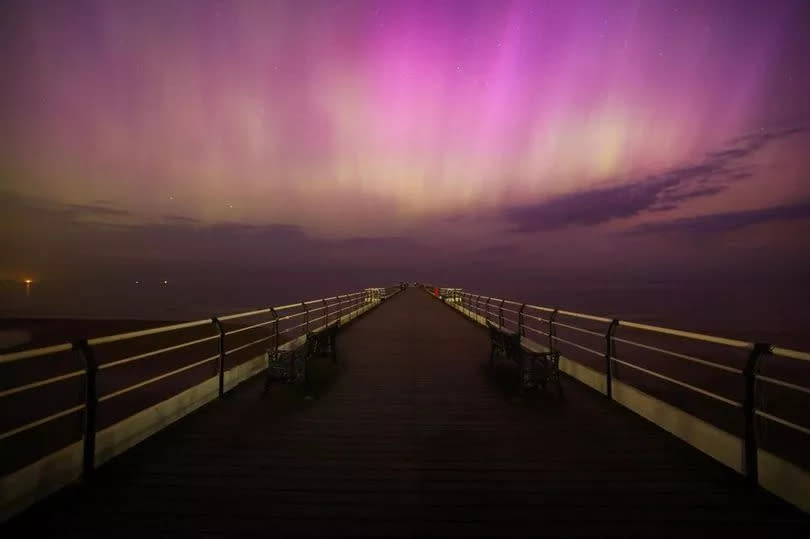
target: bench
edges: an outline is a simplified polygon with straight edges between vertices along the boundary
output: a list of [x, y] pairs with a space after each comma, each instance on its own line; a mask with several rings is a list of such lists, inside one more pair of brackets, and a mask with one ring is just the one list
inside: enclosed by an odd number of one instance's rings
[[309, 361], [319, 355], [329, 355], [335, 364], [337, 360], [336, 351], [336, 338], [339, 327], [337, 322], [305, 334], [302, 344], [300, 338], [279, 346], [277, 350], [272, 348], [266, 350], [267, 358], [267, 365], [264, 392], [268, 391], [271, 381], [279, 381], [298, 384], [304, 383], [309, 384]]
[[314, 342], [313, 355], [329, 355], [334, 364], [337, 362], [336, 347], [336, 340], [337, 334], [340, 328], [338, 324], [334, 323], [322, 328], [308, 334], [307, 339], [312, 339]]
[[489, 330], [491, 346], [490, 363], [493, 371], [496, 367], [496, 357], [501, 356], [518, 364], [520, 368], [521, 389], [534, 389], [540, 386], [544, 388], [552, 381], [556, 383], [559, 393], [563, 394], [559, 376], [559, 351], [547, 349], [529, 341], [521, 339], [521, 334], [504, 330], [488, 321], [487, 325]]

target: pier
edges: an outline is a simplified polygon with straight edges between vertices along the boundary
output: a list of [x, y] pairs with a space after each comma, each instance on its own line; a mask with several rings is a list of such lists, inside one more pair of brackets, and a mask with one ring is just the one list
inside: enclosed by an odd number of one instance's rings
[[[466, 293], [460, 289], [431, 287], [377, 289], [140, 332], [0, 356], [0, 366], [16, 376], [0, 391], [3, 469], [2, 498], [6, 531], [46, 536], [171, 535], [275, 536], [322, 535], [451, 536], [472, 535], [631, 536], [808, 536], [809, 475], [792, 440], [803, 436], [801, 419], [766, 410], [755, 392], [778, 377], [761, 369], [763, 358], [791, 360], [789, 369], [807, 370], [807, 355], [775, 346], [691, 334]], [[492, 372], [486, 321], [518, 332], [529, 346], [562, 348], [562, 395], [549, 389], [518, 393], [509, 365]], [[263, 393], [266, 350], [302, 342], [308, 330], [338, 323], [337, 364], [314, 361], [315, 384], [306, 390], [280, 384]], [[740, 356], [740, 364], [720, 353], [717, 370], [739, 381], [702, 389], [687, 376], [685, 382], [618, 348], [630, 342], [648, 356], [660, 350], [701, 362], [694, 347], [719, 345]], [[698, 413], [701, 402], [661, 388], [672, 387], [718, 403], [725, 411]], [[31, 364], [52, 358], [53, 381], [42, 383]], [[663, 346], [662, 339], [688, 340], [687, 351]], [[141, 371], [112, 376], [116, 370], [149, 363]], [[576, 360], [576, 347], [591, 349], [591, 359]], [[592, 341], [574, 339], [575, 327]], [[632, 336], [652, 334], [656, 341]]]

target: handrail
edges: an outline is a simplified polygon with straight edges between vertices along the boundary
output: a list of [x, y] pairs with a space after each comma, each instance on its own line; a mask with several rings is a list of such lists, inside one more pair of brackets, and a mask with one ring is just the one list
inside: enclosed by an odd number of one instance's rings
[[545, 312], [549, 312], [550, 313], [555, 311], [555, 309], [553, 308], [539, 306], [528, 304], [526, 304], [526, 307], [538, 310]]
[[235, 330], [226, 331], [225, 334], [227, 336], [237, 334], [246, 331], [272, 324], [274, 321], [272, 320], [259, 323], [235, 329]]
[[810, 387], [795, 384], [778, 379], [766, 376], [760, 375], [756, 375], [756, 380], [761, 380], [777, 385], [791, 389], [808, 394], [810, 394]]
[[565, 324], [561, 322], [555, 321], [556, 326], [563, 327], [577, 331], [583, 333], [588, 334], [599, 337], [605, 336], [601, 333], [571, 325]]
[[708, 335], [699, 333], [673, 329], [645, 324], [624, 321], [620, 321], [620, 326], [633, 328], [646, 331], [673, 336], [683, 337], [691, 339], [739, 348], [749, 349], [753, 349], [754, 343], [750, 342]]
[[756, 415], [760, 416], [778, 423], [810, 436], [810, 428], [805, 427], [784, 419], [757, 409], [755, 411]]
[[582, 350], [593, 354], [597, 356], [602, 356], [602, 352], [573, 342], [559, 337], [555, 335], [550, 336], [553, 340], [562, 342], [575, 347]]
[[101, 364], [97, 367], [102, 370], [125, 364], [156, 355], [194, 345], [213, 340], [219, 339], [219, 334], [186, 342], [168, 347], [124, 358], [114, 361]]
[[34, 349], [5, 354], [0, 354], [0, 364], [38, 357], [71, 350], [73, 346], [70, 342], [61, 344]]
[[[221, 316], [99, 337], [16, 352], [0, 354], [0, 365], [72, 351], [84, 363], [81, 369], [36, 380], [0, 390], [0, 399], [67, 380], [85, 376], [85, 402], [46, 415], [0, 433], [0, 441], [68, 415], [84, 410], [85, 422], [83, 474], [90, 474], [94, 466], [96, 426], [95, 421], [96, 409], [99, 404], [184, 372], [218, 360], [219, 396], [223, 396], [224, 388], [225, 357], [271, 339], [279, 346], [279, 335], [300, 330], [324, 319], [326, 325], [339, 324], [355, 319], [361, 311], [375, 307], [381, 300], [402, 290], [401, 286], [387, 288], [366, 289], [382, 291], [375, 297], [363, 291], [350, 292], [345, 294]], [[131, 384], [101, 396], [96, 395], [96, 378], [97, 372], [207, 342], [219, 341], [217, 354]], [[210, 325], [216, 334], [156, 349], [98, 364], [95, 358], [94, 349], [108, 344]], [[271, 325], [274, 333], [227, 350], [226, 343], [228, 337]], [[273, 319], [226, 331], [222, 323], [258, 315], [270, 315]], [[305, 321], [279, 331], [279, 322], [296, 319], [303, 316]], [[280, 312], [294, 308], [303, 310], [279, 316]], [[334, 308], [335, 320], [329, 321], [330, 307]], [[325, 311], [322, 315], [310, 319], [310, 313]], [[295, 336], [283, 344], [295, 341]]]
[[85, 404], [80, 404], [57, 412], [2, 433], [0, 433], [0, 440], [8, 438], [20, 433], [62, 417], [69, 415], [85, 408]]
[[22, 392], [31, 389], [48, 385], [68, 379], [80, 376], [85, 374], [84, 369], [67, 373], [42, 380], [15, 387], [0, 391], [0, 397], [3, 397]]
[[619, 342], [640, 348], [683, 359], [691, 362], [708, 366], [737, 374], [742, 374], [743, 370], [738, 368], [732, 367], [687, 355], [648, 345], [617, 337], [613, 337], [614, 342]]
[[810, 361], [810, 353], [802, 352], [794, 350], [776, 347], [772, 347], [772, 354], [778, 356], [793, 359], [804, 361]]
[[269, 335], [237, 347], [229, 350], [226, 350], [225, 353], [227, 355], [237, 352], [259, 343], [270, 339], [274, 337], [274, 335]]
[[721, 396], [709, 391], [673, 378], [622, 360], [611, 356], [610, 360], [628, 367], [645, 373], [652, 376], [669, 382], [691, 390], [717, 400], [741, 409], [743, 404], [737, 401]]
[[130, 392], [139, 388], [191, 369], [212, 361], [219, 358], [219, 353], [199, 361], [151, 378], [104, 395], [98, 398], [99, 403]]
[[92, 346], [111, 343], [126, 340], [174, 331], [207, 325], [211, 323], [211, 319], [204, 319], [191, 322], [182, 323], [136, 331], [102, 337], [99, 337], [87, 340], [88, 345]]
[[548, 323], [549, 321], [548, 319], [544, 319], [544, 318], [524, 313], [524, 317], [527, 318], [533, 319], [544, 323]]
[[239, 313], [232, 314], [218, 317], [221, 322], [228, 321], [239, 318], [251, 316], [255, 316], [261, 314], [270, 314], [270, 308], [266, 308], [247, 312]]
[[[754, 483], [758, 482], [757, 447], [755, 417], [772, 421], [799, 432], [810, 434], [810, 429], [757, 407], [762, 391], [757, 382], [767, 383], [810, 396], [810, 388], [798, 383], [759, 373], [764, 358], [770, 356], [810, 362], [810, 353], [742, 340], [616, 319], [579, 312], [523, 303], [507, 299], [496, 299], [499, 320], [504, 320], [503, 311], [514, 312], [503, 304], [519, 306], [518, 331], [524, 335], [528, 331], [548, 338], [548, 346], [552, 348], [561, 343], [576, 349], [604, 358], [605, 395], [612, 400], [613, 370], [612, 365], [618, 364], [742, 410], [745, 421], [744, 448], [744, 468], [747, 478]], [[638, 349], [722, 371], [743, 378], [746, 398], [742, 402], [618, 357], [616, 353], [616, 343], [622, 343]], [[657, 335], [722, 346], [731, 349], [747, 352], [748, 356], [744, 369], [669, 349], [669, 344], [648, 344], [615, 335], [617, 329], [642, 331]], [[461, 290], [457, 295], [461, 300], [457, 308], [459, 312], [481, 323], [491, 321], [489, 307], [493, 298]], [[605, 347], [604, 352], [556, 335], [556, 328], [565, 328], [578, 332], [569, 339], [576, 339], [579, 333], [601, 338]], [[603, 328], [590, 329], [558, 321], [558, 315], [604, 324]], [[527, 324], [525, 320], [538, 320], [548, 332]], [[548, 313], [547, 319], [526, 311]], [[627, 380], [620, 380], [624, 385], [630, 384]]]
[[612, 319], [600, 316], [591, 315], [572, 311], [558, 310], [559, 314], [572, 317], [585, 319], [599, 322], [610, 323]]

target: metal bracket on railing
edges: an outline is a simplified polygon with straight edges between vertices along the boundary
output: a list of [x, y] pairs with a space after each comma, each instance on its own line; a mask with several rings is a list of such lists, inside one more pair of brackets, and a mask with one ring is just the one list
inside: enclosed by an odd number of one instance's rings
[[756, 343], [750, 353], [743, 372], [745, 380], [745, 396], [743, 406], [745, 421], [745, 444], [744, 448], [745, 462], [744, 473], [749, 484], [755, 487], [758, 483], [758, 468], [756, 420], [756, 378], [761, 366], [762, 357], [771, 353], [772, 344], [764, 343]]
[[555, 349], [554, 342], [556, 334], [554, 323], [556, 317], [558, 313], [559, 309], [556, 308], [550, 313], [549, 318], [548, 326], [549, 351], [554, 351]]
[[305, 312], [305, 334], [309, 334], [309, 311], [308, 307], [305, 302], [301, 301], [303, 302], [301, 304]]
[[225, 330], [223, 325], [217, 317], [213, 317], [212, 322], [217, 328], [219, 335], [218, 344], [219, 360], [218, 364], [219, 398], [224, 397], [224, 383], [225, 361], [226, 354], [225, 343]]
[[87, 480], [91, 478], [94, 472], [98, 398], [97, 391], [97, 363], [92, 349], [86, 339], [81, 339], [73, 343], [73, 349], [77, 351], [84, 364], [85, 374], [85, 389], [84, 402], [85, 406], [83, 426], [83, 446], [82, 469], [83, 477]]
[[499, 307], [499, 327], [503, 329], [504, 322], [503, 309], [504, 299], [502, 299], [500, 304]]
[[613, 319], [610, 323], [605, 335], [606, 343], [605, 360], [606, 364], [605, 368], [606, 384], [606, 395], [608, 399], [612, 399], [612, 362], [611, 358], [615, 356], [615, 342], [613, 338], [616, 330], [620, 322], [618, 319]]
[[526, 305], [525, 303], [521, 305], [518, 314], [518, 331], [521, 336], [525, 336], [524, 317], [524, 310]]

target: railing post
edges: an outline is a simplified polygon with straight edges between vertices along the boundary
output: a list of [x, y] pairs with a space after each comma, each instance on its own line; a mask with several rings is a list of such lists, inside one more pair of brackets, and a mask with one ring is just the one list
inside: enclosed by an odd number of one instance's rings
[[324, 327], [328, 327], [329, 322], [328, 317], [329, 314], [328, 303], [324, 297], [322, 301], [325, 310]]
[[615, 342], [613, 339], [616, 329], [619, 324], [619, 319], [613, 319], [610, 323], [605, 335], [606, 344], [605, 355], [606, 397], [612, 400], [612, 357], [615, 357]]
[[555, 349], [554, 344], [554, 337], [556, 336], [556, 332], [554, 324], [554, 321], [558, 313], [558, 309], [556, 308], [550, 313], [549, 318], [548, 329], [549, 351], [553, 351]]
[[278, 316], [274, 308], [270, 306], [270, 311], [274, 319], [274, 343], [275, 357], [278, 357], [279, 339], [279, 323]]
[[212, 323], [216, 326], [219, 333], [218, 345], [219, 359], [218, 364], [219, 394], [219, 398], [224, 397], [224, 383], [225, 361], [226, 354], [225, 343], [225, 330], [223, 325], [217, 317], [212, 317]]
[[524, 310], [526, 305], [525, 303], [521, 305], [518, 314], [518, 332], [521, 336], [525, 336], [524, 317]]
[[305, 311], [305, 334], [309, 334], [309, 311], [308, 307], [305, 302], [302, 301], [302, 306]]
[[756, 379], [763, 356], [771, 352], [771, 345], [767, 343], [756, 343], [750, 353], [744, 369], [745, 387], [745, 394], [743, 408], [745, 419], [745, 444], [744, 448], [745, 464], [744, 473], [749, 484], [755, 487], [758, 483], [758, 468], [756, 418]]
[[94, 471], [98, 400], [97, 391], [97, 365], [93, 350], [89, 345], [86, 338], [73, 343], [74, 349], [78, 352], [83, 361], [85, 370], [85, 409], [83, 425], [83, 447], [82, 470], [84, 479], [88, 481], [92, 476]]
[[485, 321], [485, 325], [489, 323], [489, 317], [488, 319], [489, 311], [489, 306], [492, 298], [488, 296], [485, 306], [485, 313], [484, 317]]
[[338, 300], [338, 312], [337, 325], [340, 327], [343, 310], [343, 303], [342, 299], [340, 295], [337, 296]]
[[502, 299], [500, 304], [499, 307], [499, 327], [503, 329], [504, 322], [503, 309], [504, 299]]
[[478, 316], [479, 304], [481, 296], [477, 294], [476, 299], [474, 311], [474, 319]]

